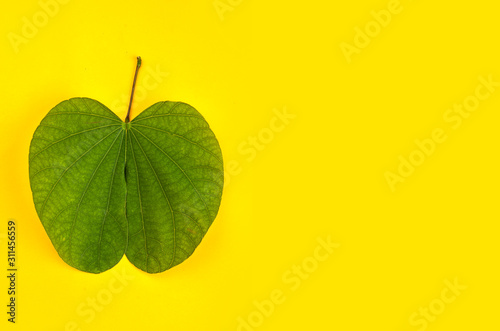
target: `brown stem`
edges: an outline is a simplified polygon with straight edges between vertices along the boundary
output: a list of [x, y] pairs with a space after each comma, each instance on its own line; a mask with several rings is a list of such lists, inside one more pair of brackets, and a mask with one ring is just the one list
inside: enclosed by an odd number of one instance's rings
[[141, 67], [142, 61], [140, 56], [138, 56], [137, 59], [137, 64], [134, 77], [132, 89], [127, 115], [125, 119], [125, 123], [128, 123], [130, 120], [130, 113], [134, 95], [136, 82], [139, 69]]

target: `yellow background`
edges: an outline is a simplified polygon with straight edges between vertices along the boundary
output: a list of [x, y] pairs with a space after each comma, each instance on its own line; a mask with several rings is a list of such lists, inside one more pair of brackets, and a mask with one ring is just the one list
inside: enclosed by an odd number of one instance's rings
[[[18, 223], [18, 313], [16, 325], [6, 322], [7, 280], [1, 281], [1, 330], [15, 330], [88, 330], [150, 329], [155, 330], [237, 330], [241, 319], [257, 318], [257, 330], [500, 330], [498, 318], [499, 276], [499, 175], [498, 140], [500, 87], [456, 129], [442, 119], [447, 110], [475, 93], [479, 75], [500, 81], [499, 4], [488, 0], [467, 2], [401, 1], [400, 10], [348, 64], [340, 46], [342, 42], [353, 44], [357, 27], [362, 29], [374, 19], [370, 12], [389, 8], [389, 1], [305, 1], [221, 0], [232, 8], [219, 17], [212, 0], [196, 1], [87, 1], [73, 0], [61, 5], [45, 23], [37, 0], [4, 2], [0, 21], [1, 123], [0, 260], [6, 262], [5, 232], [9, 218]], [[161, 274], [149, 275], [133, 267], [125, 258], [111, 270], [99, 275], [86, 274], [68, 266], [56, 254], [34, 210], [28, 178], [28, 149], [33, 132], [46, 113], [61, 100], [81, 95], [99, 100], [124, 118], [123, 101], [129, 94], [137, 54], [144, 58], [138, 85], [151, 69], [167, 74], [134, 103], [132, 117], [153, 103], [164, 100], [183, 101], [193, 105], [206, 117], [219, 140], [226, 164], [238, 165], [229, 174], [219, 215], [195, 254], [184, 263]], [[383, 175], [388, 171], [397, 172], [400, 155], [407, 158], [416, 148], [414, 139], [428, 139], [435, 128], [442, 128], [448, 137], [393, 193]], [[329, 238], [340, 245], [303, 280], [295, 291], [282, 279], [297, 265], [313, 260], [318, 238]], [[268, 134], [276, 109], [296, 116], [252, 157], [243, 153], [251, 137]], [[276, 290], [282, 292], [286, 300], [259, 322], [254, 301], [266, 302]], [[411, 315], [430, 305], [441, 312], [424, 328], [410, 324]], [[467, 286], [453, 302], [440, 306], [447, 279]], [[8, 36], [22, 35], [26, 20], [32, 23], [34, 14], [40, 27], [15, 50]], [[116, 272], [128, 274], [127, 284], [117, 283]], [[107, 303], [91, 309], [88, 300]]]

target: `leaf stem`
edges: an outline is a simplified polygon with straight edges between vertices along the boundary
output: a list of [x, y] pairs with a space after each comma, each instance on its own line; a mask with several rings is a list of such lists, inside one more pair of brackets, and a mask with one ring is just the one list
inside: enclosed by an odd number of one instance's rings
[[138, 56], [137, 59], [137, 64], [134, 77], [132, 88], [129, 105], [127, 115], [125, 119], [125, 123], [128, 123], [130, 120], [130, 113], [134, 95], [136, 82], [139, 69], [141, 67], [142, 61], [140, 56]]

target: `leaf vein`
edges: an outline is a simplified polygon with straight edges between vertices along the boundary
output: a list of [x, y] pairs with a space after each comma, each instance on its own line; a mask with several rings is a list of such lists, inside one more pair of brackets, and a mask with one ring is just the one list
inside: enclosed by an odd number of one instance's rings
[[92, 146], [84, 153], [73, 162], [61, 175], [58, 179], [56, 183], [52, 186], [51, 190], [44, 201], [41, 211], [40, 216], [40, 218], [42, 218], [44, 210], [46, 203], [54, 189], [60, 181], [62, 178], [73, 165], [89, 152], [96, 146], [113, 133], [117, 131], [119, 129], [116, 129], [107, 135], [97, 142]]
[[[74, 229], [81, 205], [82, 202], [86, 193], [96, 174], [102, 163], [109, 153], [109, 152], [112, 148], [116, 142], [117, 138], [120, 136], [121, 132], [119, 132], [108, 149], [105, 154], [101, 159], [88, 182], [86, 187], [83, 192], [77, 207], [74, 220], [70, 231], [69, 246], [68, 248], [70, 252], [70, 257], [72, 261], [74, 259], [72, 258], [71, 257], [71, 249], [73, 241], [72, 242], [73, 237]], [[115, 133], [118, 129], [114, 131]]]
[[101, 126], [96, 128], [80, 131], [76, 133], [71, 134], [63, 138], [53, 142], [52, 143], [47, 145], [41, 150], [37, 152], [31, 157], [29, 161], [31, 161], [35, 158], [41, 153], [46, 150], [50, 147], [60, 142], [77, 135], [88, 132], [109, 127], [115, 126], [119, 126], [120, 125], [112, 124], [114, 125]]
[[171, 116], [186, 117], [191, 117], [198, 118], [203, 120], [205, 119], [201, 116], [189, 114], [173, 113], [166, 113], [168, 114], [152, 115], [142, 118], [137, 118], [130, 122], [136, 122], [152, 118], [161, 117]]
[[[222, 163], [222, 160], [215, 154], [206, 148], [196, 142], [193, 141], [189, 139], [182, 135], [177, 134], [164, 130], [152, 127], [139, 124], [135, 124], [134, 126], [137, 126], [155, 130], [169, 134], [182, 139], [202, 149], [211, 155], [220, 162]], [[136, 131], [140, 131], [138, 130], [136, 129]]]
[[176, 234], [175, 217], [172, 206], [158, 176], [155, 170], [141, 145], [136, 136], [134, 132], [132, 130], [130, 131], [134, 136], [134, 137], [137, 142], [137, 143], [149, 164], [159, 184], [161, 189], [170, 209], [172, 214], [173, 232], [173, 239], [174, 237], [173, 247], [172, 260], [170, 264], [169, 268], [171, 267], [175, 258], [176, 250]]
[[209, 219], [210, 217], [210, 213], [208, 209], [208, 207], [205, 201], [202, 197], [196, 186], [194, 184], [191, 179], [184, 170], [174, 159], [170, 157], [170, 155], [163, 150], [146, 136], [144, 134], [137, 130], [133, 129], [142, 135], [153, 145], [166, 156], [173, 162], [184, 175], [188, 180], [200, 199], [203, 203], [207, 212], [207, 215]]

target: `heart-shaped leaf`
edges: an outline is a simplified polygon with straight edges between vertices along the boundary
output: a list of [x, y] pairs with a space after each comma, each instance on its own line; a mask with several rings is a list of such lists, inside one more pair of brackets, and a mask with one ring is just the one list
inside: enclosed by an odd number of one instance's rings
[[30, 180], [35, 206], [40, 219], [57, 252], [66, 263], [82, 271], [99, 273], [109, 269], [119, 262], [124, 254], [137, 267], [149, 273], [162, 272], [182, 262], [191, 255], [202, 239], [218, 213], [224, 181], [222, 155], [217, 139], [206, 121], [199, 112], [187, 104], [179, 102], [159, 102], [148, 108], [130, 122], [124, 122], [105, 106], [97, 101], [89, 98], [74, 98], [60, 103], [47, 114], [35, 131], [30, 148], [29, 164]]

